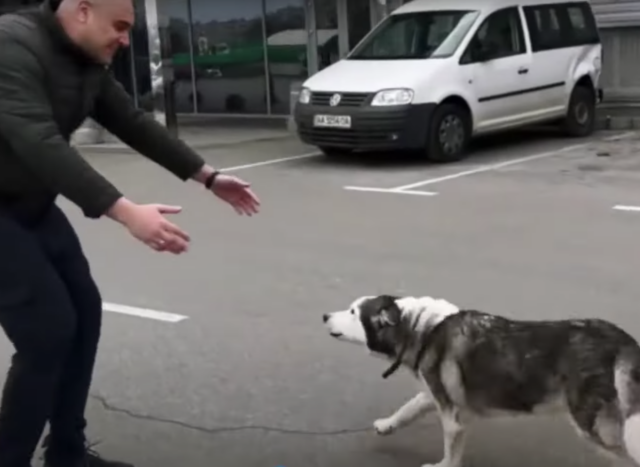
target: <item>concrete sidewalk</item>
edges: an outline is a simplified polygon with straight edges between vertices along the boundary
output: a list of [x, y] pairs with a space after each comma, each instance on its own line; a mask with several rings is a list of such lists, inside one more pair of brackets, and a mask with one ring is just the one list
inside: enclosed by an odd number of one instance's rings
[[[192, 118], [186, 117], [179, 120], [178, 136], [185, 141], [193, 148], [198, 150], [211, 149], [244, 143], [292, 138], [296, 135], [288, 130], [285, 121], [278, 119], [256, 119], [250, 118], [234, 121], [214, 117], [208, 118]], [[85, 125], [74, 136], [73, 144], [84, 152], [116, 153], [135, 152], [116, 137], [104, 129], [89, 125]]]

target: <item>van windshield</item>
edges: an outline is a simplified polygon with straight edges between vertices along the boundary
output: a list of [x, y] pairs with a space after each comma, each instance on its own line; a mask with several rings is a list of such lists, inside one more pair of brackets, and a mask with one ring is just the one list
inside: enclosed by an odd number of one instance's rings
[[480, 11], [465, 11], [459, 10], [445, 11], [424, 11], [390, 15], [348, 55], [347, 59], [356, 60], [388, 60], [411, 59], [440, 58], [451, 56], [456, 50], [479, 15]]

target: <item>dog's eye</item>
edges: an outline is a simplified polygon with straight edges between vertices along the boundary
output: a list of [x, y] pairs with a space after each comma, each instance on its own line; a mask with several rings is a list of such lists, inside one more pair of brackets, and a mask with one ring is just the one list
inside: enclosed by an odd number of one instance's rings
[[355, 315], [355, 310], [353, 309], [351, 309], [350, 312], [352, 315]]

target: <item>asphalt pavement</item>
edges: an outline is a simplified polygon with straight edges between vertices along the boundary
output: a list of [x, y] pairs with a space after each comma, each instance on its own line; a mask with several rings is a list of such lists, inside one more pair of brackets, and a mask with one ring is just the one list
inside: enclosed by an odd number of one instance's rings
[[[550, 133], [522, 132], [478, 142], [469, 160], [437, 167], [403, 154], [363, 155], [340, 159], [322, 157], [293, 139], [242, 144], [205, 151], [206, 158], [217, 167], [228, 168], [251, 183], [264, 204], [258, 217], [242, 218], [194, 184], [181, 182], [143, 158], [132, 154], [87, 154], [87, 158], [133, 200], [182, 205], [185, 211], [174, 218], [193, 238], [190, 253], [178, 257], [151, 252], [110, 221], [84, 220], [76, 207], [61, 201], [80, 233], [106, 302], [133, 307], [107, 312], [89, 414], [91, 436], [104, 456], [125, 459], [141, 467], [330, 467], [416, 467], [441, 460], [443, 439], [437, 418], [431, 417], [390, 437], [377, 437], [371, 428], [374, 419], [389, 415], [415, 393], [415, 383], [403, 373], [383, 381], [384, 363], [369, 357], [364, 349], [331, 340], [322, 326], [321, 313], [343, 308], [359, 295], [381, 293], [441, 296], [458, 304], [521, 318], [605, 317], [640, 337], [640, 289], [637, 284], [640, 211], [613, 209], [619, 205], [640, 205], [640, 135], [628, 134], [621, 140], [605, 140], [614, 134], [605, 132], [587, 140], [567, 140]], [[494, 420], [472, 429], [466, 467], [596, 467], [604, 464], [562, 419], [542, 418], [535, 420]], [[2, 336], [2, 374], [8, 365], [11, 349]]]

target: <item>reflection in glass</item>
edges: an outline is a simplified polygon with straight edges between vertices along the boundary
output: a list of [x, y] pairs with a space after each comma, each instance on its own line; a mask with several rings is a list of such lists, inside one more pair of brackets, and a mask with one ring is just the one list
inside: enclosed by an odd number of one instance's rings
[[318, 56], [318, 71], [323, 69], [339, 60], [339, 40], [338, 36], [337, 1], [348, 1], [346, 0], [315, 0], [315, 4]]
[[371, 17], [370, 0], [347, 0], [347, 7], [348, 29], [348, 38], [349, 50], [353, 49], [371, 29]]
[[307, 36], [305, 18], [304, 0], [265, 0], [268, 66], [271, 107], [271, 114], [287, 114], [289, 110], [289, 95], [291, 83], [297, 81], [303, 81], [308, 76], [306, 55], [307, 47]]
[[264, 52], [264, 36], [262, 6], [262, 0], [250, 0], [222, 2], [207, 0], [191, 0], [191, 8], [193, 21], [194, 63], [196, 78], [196, 90], [199, 112], [206, 113], [242, 113], [263, 114], [267, 113], [267, 103]]
[[170, 59], [173, 66], [174, 78], [173, 90], [175, 101], [175, 110], [179, 113], [194, 113], [194, 101], [192, 77], [192, 67], [189, 32], [189, 14], [187, 2], [171, 0], [157, 0], [159, 18], [164, 18], [168, 19], [171, 57], [162, 57], [166, 59]]
[[453, 54], [479, 15], [478, 11], [424, 11], [388, 16], [377, 30], [355, 49], [349, 59], [364, 60], [388, 60], [433, 58], [449, 56]]
[[149, 60], [149, 51], [145, 12], [145, 4], [144, 0], [134, 0], [135, 14], [135, 22], [130, 34], [131, 40], [131, 49], [135, 80], [134, 85], [137, 93], [136, 100], [139, 107], [149, 112], [153, 111], [153, 99], [151, 93], [151, 78]]

